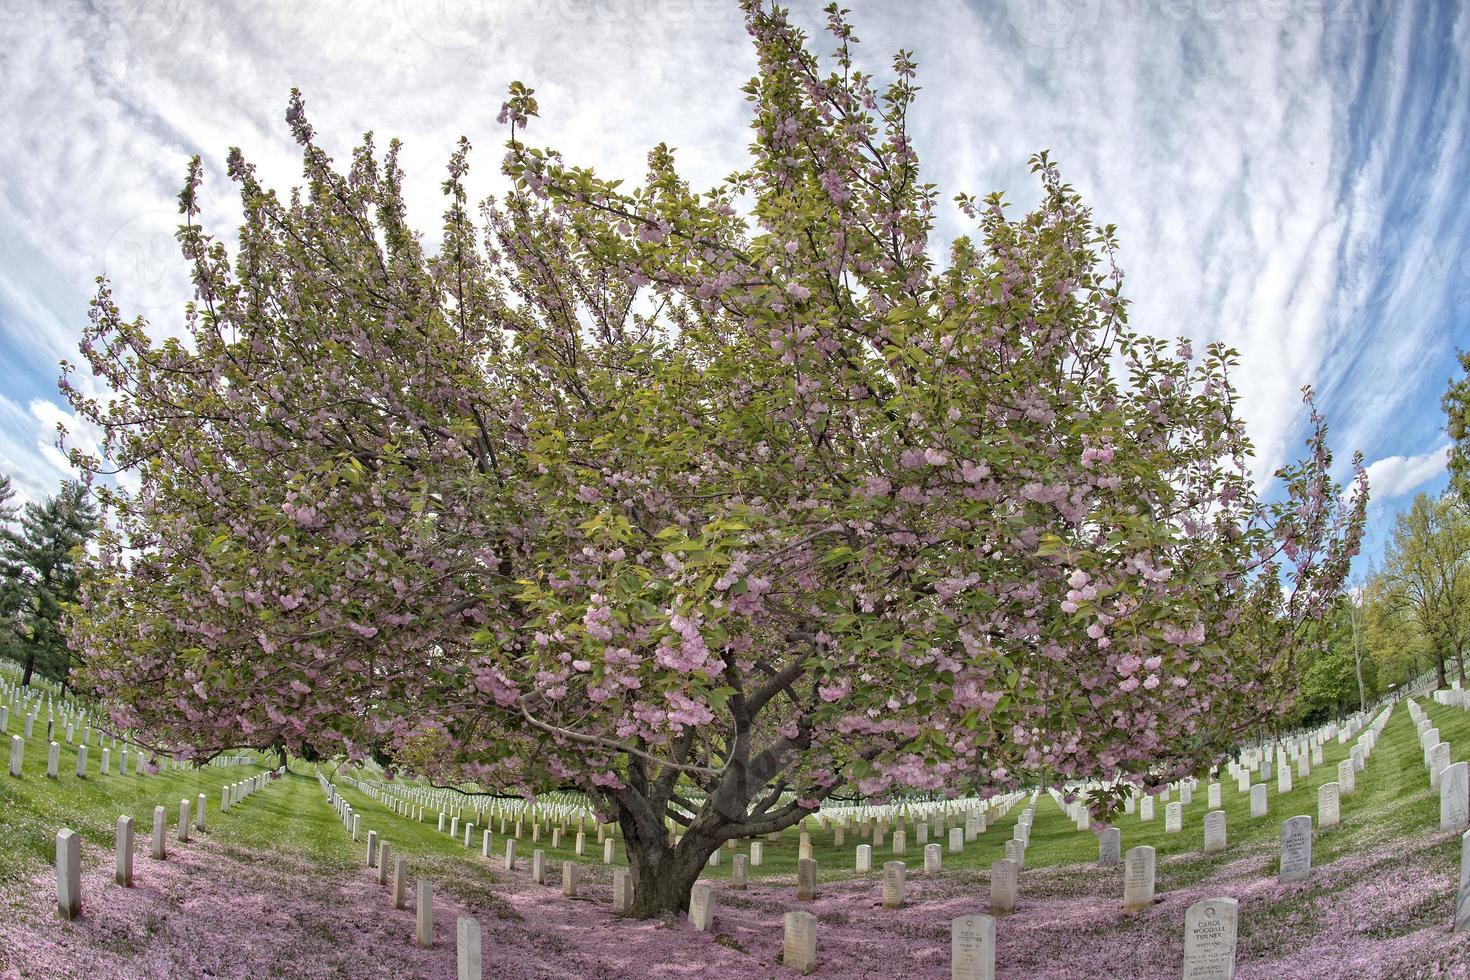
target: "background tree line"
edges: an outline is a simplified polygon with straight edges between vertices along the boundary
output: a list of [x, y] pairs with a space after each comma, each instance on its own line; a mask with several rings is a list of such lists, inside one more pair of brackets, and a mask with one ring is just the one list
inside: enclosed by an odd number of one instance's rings
[[1418, 493], [1409, 508], [1399, 514], [1380, 561], [1373, 565], [1362, 583], [1348, 590], [1319, 628], [1326, 631], [1325, 643], [1303, 664], [1296, 722], [1310, 725], [1348, 712], [1432, 670], [1437, 687], [1468, 686], [1465, 661], [1470, 639], [1470, 352], [1462, 352], [1459, 359], [1465, 374], [1451, 381], [1442, 402], [1451, 443], [1448, 461], [1450, 483], [1440, 494]]
[[42, 503], [18, 504], [10, 476], [0, 473], [0, 656], [20, 662], [24, 668], [23, 682], [29, 683], [33, 673], [66, 684], [73, 656], [61, 629], [69, 605], [77, 600], [79, 588], [79, 571], [86, 546], [98, 527], [98, 511], [86, 488], [78, 482], [66, 481]]
[[1470, 640], [1470, 352], [1459, 355], [1465, 375], [1451, 381], [1443, 401], [1451, 444], [1448, 462], [1451, 480], [1440, 494], [1420, 493], [1397, 518], [1380, 562], [1371, 568], [1365, 582], [1341, 600], [1342, 613], [1332, 618], [1326, 651], [1306, 672], [1300, 709], [1305, 713], [1327, 713], [1335, 696], [1341, 704], [1345, 695], [1356, 695], [1356, 679], [1346, 667], [1363, 663], [1365, 696], [1369, 699], [1432, 670], [1438, 687], [1466, 685], [1465, 656]]

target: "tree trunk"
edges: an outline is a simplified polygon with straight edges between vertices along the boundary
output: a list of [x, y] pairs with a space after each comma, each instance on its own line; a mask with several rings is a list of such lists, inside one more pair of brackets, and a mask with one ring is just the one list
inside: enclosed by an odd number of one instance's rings
[[709, 834], [696, 831], [686, 833], [675, 847], [670, 847], [663, 824], [638, 820], [634, 814], [619, 806], [619, 823], [634, 885], [633, 903], [628, 912], [629, 916], [640, 919], [677, 914], [688, 907], [691, 889], [709, 858], [720, 846], [720, 840]]
[[1353, 635], [1353, 646], [1355, 658], [1355, 667], [1356, 677], [1359, 694], [1359, 707], [1361, 711], [1366, 711], [1366, 698], [1362, 667], [1361, 645], [1358, 620], [1360, 613], [1358, 606], [1352, 603], [1349, 612]]
[[35, 662], [35, 650], [33, 646], [28, 645], [24, 665], [23, 675], [21, 682], [21, 687], [29, 687], [34, 670]]

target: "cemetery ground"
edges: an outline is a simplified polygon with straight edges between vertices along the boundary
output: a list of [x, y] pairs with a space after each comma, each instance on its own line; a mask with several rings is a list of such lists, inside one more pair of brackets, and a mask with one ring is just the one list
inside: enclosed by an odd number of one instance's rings
[[[437, 830], [437, 814], [411, 821], [340, 780], [337, 788], [360, 816], [362, 838], [372, 829], [434, 889], [433, 947], [416, 945], [414, 909], [393, 909], [387, 888], [324, 797], [312, 766], [301, 762], [226, 813], [219, 813], [220, 788], [264, 768], [240, 766], [101, 776], [94, 757], [87, 779], [75, 778], [75, 748], [62, 744], [58, 779], [48, 779], [44, 723], [27, 742], [22, 777], [0, 780], [0, 977], [454, 977], [456, 916], [473, 915], [482, 928], [485, 977], [794, 977], [781, 963], [782, 913], [803, 908], [817, 915], [816, 976], [949, 977], [951, 919], [988, 909], [988, 876], [1022, 810], [1020, 804], [928, 874], [911, 830], [905, 855], [874, 846], [872, 873], [854, 874], [855, 833], [834, 847], [831, 832], [808, 828], [820, 870], [817, 899], [795, 899], [796, 828], [765, 844], [765, 866], [752, 869], [748, 891], [730, 888], [730, 852], [706, 872], [717, 898], [712, 931], [696, 932], [685, 918], [634, 922], [614, 915], [600, 846], [577, 859], [569, 833], [558, 848], [522, 837], [515, 871], [503, 868], [504, 837], [493, 827], [492, 859], [482, 857], [478, 828], [472, 846]], [[1116, 815], [1124, 850], [1146, 843], [1158, 849], [1156, 902], [1140, 914], [1122, 912], [1122, 868], [1097, 869], [1097, 834], [1081, 830], [1045, 792], [1039, 798], [1015, 914], [997, 921], [998, 977], [1167, 977], [1180, 975], [1184, 910], [1199, 899], [1230, 895], [1240, 901], [1237, 978], [1470, 976], [1470, 939], [1451, 934], [1460, 856], [1459, 834], [1439, 831], [1439, 793], [1431, 790], [1412, 720], [1400, 703], [1343, 807], [1340, 826], [1314, 832], [1312, 876], [1304, 883], [1281, 885], [1276, 879], [1280, 822], [1297, 814], [1317, 815], [1317, 787], [1333, 779], [1350, 746], [1328, 742], [1322, 764], [1280, 796], [1270, 780], [1269, 814], [1252, 820], [1248, 797], [1228, 778], [1220, 785], [1230, 841], [1223, 855], [1202, 855], [1203, 782], [1184, 812], [1182, 832], [1165, 833], [1162, 802], [1149, 823], [1136, 813]], [[70, 923], [56, 918], [55, 834], [65, 826], [83, 839], [82, 916]], [[1470, 711], [1419, 700], [1459, 762], [1470, 758]], [[113, 883], [113, 844], [118, 816], [131, 815], [138, 833], [132, 889]], [[902, 859], [908, 863], [906, 907], [884, 911], [879, 900], [883, 862]], [[208, 802], [205, 829], [185, 844], [174, 837], [178, 804], [202, 793]], [[154, 806], [169, 813], [166, 860], [149, 857]], [[560, 862], [578, 860], [582, 877], [576, 898], [562, 896]], [[531, 847], [546, 851], [546, 885], [530, 880]], [[6, 739], [21, 729], [13, 716]]]

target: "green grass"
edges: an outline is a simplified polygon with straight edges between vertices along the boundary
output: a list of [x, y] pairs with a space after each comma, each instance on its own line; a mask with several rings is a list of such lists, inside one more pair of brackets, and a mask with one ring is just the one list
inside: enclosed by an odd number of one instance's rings
[[[1112, 822], [1121, 829], [1123, 849], [1150, 844], [1157, 852], [1160, 887], [1179, 887], [1209, 877], [1216, 868], [1249, 852], [1259, 855], [1261, 875], [1275, 875], [1275, 851], [1284, 819], [1306, 813], [1316, 824], [1318, 788], [1337, 779], [1337, 763], [1349, 757], [1355, 738], [1340, 746], [1334, 739], [1323, 747], [1324, 761], [1305, 778], [1294, 775], [1293, 790], [1279, 795], [1275, 775], [1268, 782], [1268, 814], [1259, 818], [1250, 817], [1249, 794], [1239, 792], [1229, 775], [1221, 785], [1221, 807], [1227, 814], [1228, 849], [1220, 855], [1203, 855], [1203, 819], [1209, 808], [1204, 783], [1183, 810], [1183, 831], [1170, 834], [1164, 832], [1164, 804], [1157, 801], [1154, 820], [1143, 822], [1138, 814], [1117, 813]], [[1356, 792], [1342, 797], [1340, 826], [1314, 833], [1314, 864], [1328, 862], [1348, 850], [1399, 837], [1438, 831], [1438, 793], [1430, 789], [1408, 708], [1397, 705], [1365, 769], [1357, 774]], [[478, 826], [470, 849], [457, 840], [437, 831], [437, 812], [426, 812], [423, 823], [400, 817], [362, 792], [340, 785], [339, 789], [362, 816], [363, 827], [378, 830], [412, 856], [481, 861]], [[1026, 858], [1027, 869], [1096, 862], [1097, 836], [1080, 830], [1047, 793], [1040, 794]], [[944, 847], [944, 870], [988, 870], [992, 861], [1002, 858], [1024, 806], [1018, 804], [958, 854], [950, 854], [943, 834], [930, 838]], [[820, 831], [812, 818], [806, 824], [823, 879], [854, 877], [856, 845], [866, 842], [850, 829], [841, 848], [834, 846], [832, 831]], [[793, 828], [764, 843], [764, 867], [749, 869], [752, 878], [795, 876], [800, 828]], [[1470, 758], [1470, 712], [1438, 705], [1424, 699], [1420, 702], [1454, 748], [1454, 761]], [[551, 849], [548, 830], [543, 829], [541, 842], [532, 844], [528, 822], [517, 845], [518, 860], [528, 860], [533, 847], [545, 850], [550, 868], [574, 855], [574, 826], [559, 849]], [[911, 824], [907, 828], [907, 851], [900, 859], [892, 854], [891, 833], [874, 852], [872, 878], [879, 877], [884, 861], [902, 859], [913, 869], [922, 867], [922, 852]], [[705, 869], [705, 878], [728, 878], [734, 853], [749, 853], [743, 842], [738, 852], [722, 851], [720, 866]], [[603, 852], [590, 831], [584, 863], [600, 867]], [[497, 825], [492, 828], [492, 867], [498, 867], [505, 843]], [[621, 846], [616, 849], [614, 866], [626, 866]]]
[[[44, 721], [38, 721], [35, 736], [28, 741], [23, 778], [0, 777], [0, 808], [8, 830], [0, 836], [0, 882], [20, 877], [52, 861], [56, 829], [65, 826], [80, 832], [88, 844], [111, 848], [117, 816], [132, 814], [139, 837], [146, 840], [155, 804], [168, 808], [171, 834], [179, 800], [204, 792], [209, 803], [208, 835], [239, 850], [286, 849], [338, 868], [363, 861], [367, 831], [375, 830], [414, 865], [446, 870], [467, 862], [475, 866], [470, 878], [456, 874], [463, 889], [496, 880], [506, 839], [492, 826], [492, 859], [481, 857], [479, 826], [469, 849], [457, 838], [437, 831], [437, 812], [426, 812], [423, 823], [397, 815], [365, 793], [338, 782], [338, 790], [361, 816], [361, 840], [354, 842], [325, 799], [309, 766], [297, 762], [286, 777], [252, 796], [237, 812], [218, 813], [219, 786], [261, 770], [253, 767], [166, 771], [156, 775], [98, 776], [100, 750], [93, 739], [88, 780], [74, 777], [75, 747], [62, 744], [59, 780], [45, 778]], [[1301, 813], [1316, 816], [1317, 789], [1336, 778], [1336, 763], [1347, 757], [1351, 745], [1324, 745], [1324, 762], [1282, 796], [1269, 781], [1269, 813], [1261, 819], [1249, 817], [1249, 793], [1240, 793], [1230, 778], [1221, 784], [1222, 808], [1227, 812], [1229, 846], [1222, 855], [1203, 856], [1203, 818], [1209, 807], [1203, 784], [1183, 811], [1184, 831], [1166, 835], [1162, 802], [1150, 823], [1121, 812], [1113, 820], [1122, 831], [1124, 849], [1148, 843], [1158, 851], [1160, 887], [1175, 887], [1206, 878], [1221, 864], [1256, 851], [1264, 874], [1274, 874], [1275, 846], [1282, 820]], [[1430, 788], [1408, 710], [1398, 705], [1352, 795], [1342, 797], [1340, 827], [1315, 833], [1314, 863], [1324, 863], [1352, 848], [1438, 830], [1438, 794]], [[1097, 837], [1079, 830], [1047, 793], [1040, 795], [1025, 864], [1028, 869], [1096, 862]], [[949, 854], [943, 834], [931, 840], [944, 846], [944, 870], [985, 870], [1001, 856], [1023, 808], [1019, 804], [959, 854]], [[851, 831], [840, 849], [810, 820], [813, 854], [825, 879], [854, 876], [855, 847], [864, 841]], [[1454, 761], [1470, 759], [1470, 712], [1422, 701], [1427, 712], [1452, 746]], [[765, 842], [765, 862], [751, 877], [795, 876], [799, 830], [794, 827]], [[562, 860], [575, 860], [573, 825], [558, 849], [551, 848], [549, 827], [533, 844], [528, 823], [517, 845], [518, 861], [529, 863], [533, 848], [545, 850], [551, 875]], [[589, 829], [583, 862], [597, 879], [602, 877], [602, 849]], [[922, 852], [911, 824], [904, 859], [913, 869], [922, 866]], [[891, 837], [873, 853], [874, 878], [892, 856]], [[727, 878], [734, 853], [724, 850], [720, 866], [706, 869], [705, 877]], [[18, 733], [24, 722], [12, 716], [9, 733]], [[613, 866], [627, 865], [620, 843]]]
[[[54, 861], [55, 835], [63, 826], [79, 833], [86, 844], [109, 849], [114, 846], [117, 818], [132, 815], [138, 847], [145, 848], [151, 834], [154, 806], [165, 806], [171, 843], [175, 832], [180, 801], [206, 794], [206, 836], [242, 853], [277, 847], [305, 854], [317, 862], [344, 864], [354, 859], [354, 852], [330, 809], [324, 803], [314, 777], [301, 770], [266, 785], [228, 813], [219, 812], [220, 787], [264, 771], [259, 765], [170, 770], [136, 775], [132, 772], [133, 752], [129, 753], [129, 774], [119, 775], [120, 748], [113, 751], [112, 775], [100, 775], [101, 748], [95, 735], [88, 750], [88, 777], [81, 780], [75, 774], [77, 746], [65, 744], [63, 726], [57, 734], [60, 751], [57, 779], [46, 778], [47, 750], [44, 712], [27, 741], [21, 778], [9, 776], [10, 736], [24, 734], [24, 720], [12, 714], [4, 739], [0, 785], [0, 805], [5, 832], [0, 834], [0, 885], [26, 877]], [[79, 728], [75, 734], [79, 746], [82, 735]]]

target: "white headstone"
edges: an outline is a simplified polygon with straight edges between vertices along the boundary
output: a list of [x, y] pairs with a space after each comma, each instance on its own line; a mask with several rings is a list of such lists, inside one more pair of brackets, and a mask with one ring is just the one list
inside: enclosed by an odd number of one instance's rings
[[1165, 805], [1165, 833], [1171, 833], [1182, 832], [1182, 802], [1176, 801]]
[[626, 912], [633, 906], [633, 884], [631, 872], [625, 869], [615, 869], [612, 874], [612, 907], [614, 912]]
[[1345, 796], [1351, 795], [1355, 790], [1356, 770], [1351, 759], [1341, 761], [1338, 766], [1338, 782], [1340, 795]]
[[983, 914], [972, 914], [953, 919], [951, 930], [951, 980], [995, 980], [995, 960], [996, 930], [994, 917]]
[[1212, 810], [1206, 814], [1204, 821], [1204, 853], [1208, 854], [1224, 852], [1227, 845], [1227, 823], [1225, 810]]
[[1312, 834], [1312, 821], [1309, 815], [1299, 815], [1284, 821], [1282, 825], [1280, 847], [1280, 867], [1279, 880], [1282, 884], [1309, 879], [1311, 870]]
[[457, 920], [457, 980], [482, 980], [482, 946], [480, 925], [475, 918], [461, 915]]
[[1207, 805], [1210, 810], [1215, 810], [1220, 808], [1221, 791], [1219, 782], [1211, 782], [1207, 788]]
[[166, 830], [167, 816], [166, 809], [161, 805], [155, 807], [154, 814], [152, 836], [151, 857], [156, 860], [166, 860]]
[[1327, 828], [1337, 826], [1340, 821], [1340, 807], [1339, 784], [1335, 782], [1327, 782], [1320, 786], [1318, 792], [1318, 827]]
[[81, 840], [79, 835], [70, 829], [63, 829], [56, 835], [56, 887], [58, 914], [62, 919], [69, 920], [77, 918], [81, 912]]
[[688, 918], [692, 927], [698, 931], [709, 932], [713, 927], [715, 900], [713, 888], [709, 883], [697, 882], [691, 888]]
[[11, 736], [11, 747], [9, 763], [9, 772], [12, 777], [21, 777], [24, 754], [25, 742], [20, 735]]
[[562, 893], [564, 897], [576, 897], [577, 893], [579, 877], [579, 866], [575, 861], [566, 860], [562, 861]]
[[887, 909], [900, 909], [904, 906], [906, 883], [906, 867], [903, 862], [891, 861], [885, 863], [884, 868], [882, 886], [882, 908]]
[[818, 866], [816, 860], [809, 858], [802, 858], [798, 860], [797, 875], [797, 900], [804, 901], [814, 901], [817, 896], [817, 878]]
[[429, 880], [421, 878], [417, 883], [416, 896], [416, 939], [418, 946], [426, 948], [431, 947], [433, 943], [433, 921], [432, 886]]
[[393, 908], [399, 910], [407, 908], [407, 859], [399, 856], [395, 861], [391, 896]]
[[1252, 818], [1258, 818], [1266, 816], [1268, 812], [1267, 787], [1263, 782], [1252, 786], [1250, 792], [1250, 814]]
[[1429, 762], [1430, 784], [1431, 788], [1439, 788], [1442, 771], [1449, 766], [1451, 761], [1451, 746], [1446, 742], [1441, 741], [1432, 746], [1429, 752]]
[[1184, 936], [1184, 980], [1233, 980], [1238, 918], [1238, 903], [1235, 898], [1201, 899], [1186, 910]]
[[1153, 847], [1144, 845], [1132, 848], [1127, 853], [1125, 861], [1123, 906], [1128, 911], [1137, 911], [1151, 907], [1154, 899], [1155, 881], [1155, 851]]
[[1440, 774], [1440, 830], [1461, 832], [1470, 826], [1470, 762], [1463, 761], [1446, 766]]
[[386, 886], [390, 885], [389, 869], [391, 865], [391, 845], [385, 840], [380, 840], [378, 857], [377, 880], [380, 885]]
[[134, 832], [133, 817], [120, 815], [117, 821], [115, 851], [115, 882], [122, 887], [131, 887], [133, 883], [133, 866]]
[[924, 872], [929, 873], [940, 872], [942, 865], [942, 849], [938, 843], [925, 845], [923, 853], [924, 861]]
[[1119, 828], [1113, 827], [1106, 827], [1099, 838], [1099, 848], [1098, 867], [1117, 867], [1121, 861], [1121, 832]]
[[816, 939], [815, 935], [816, 919], [812, 913], [800, 911], [785, 913], [782, 960], [783, 965], [802, 974], [810, 974], [815, 968]]
[[1005, 859], [992, 862], [990, 877], [990, 914], [997, 917], [1012, 914], [1015, 910], [1017, 901], [1018, 881], [1020, 867], [1013, 861]]

